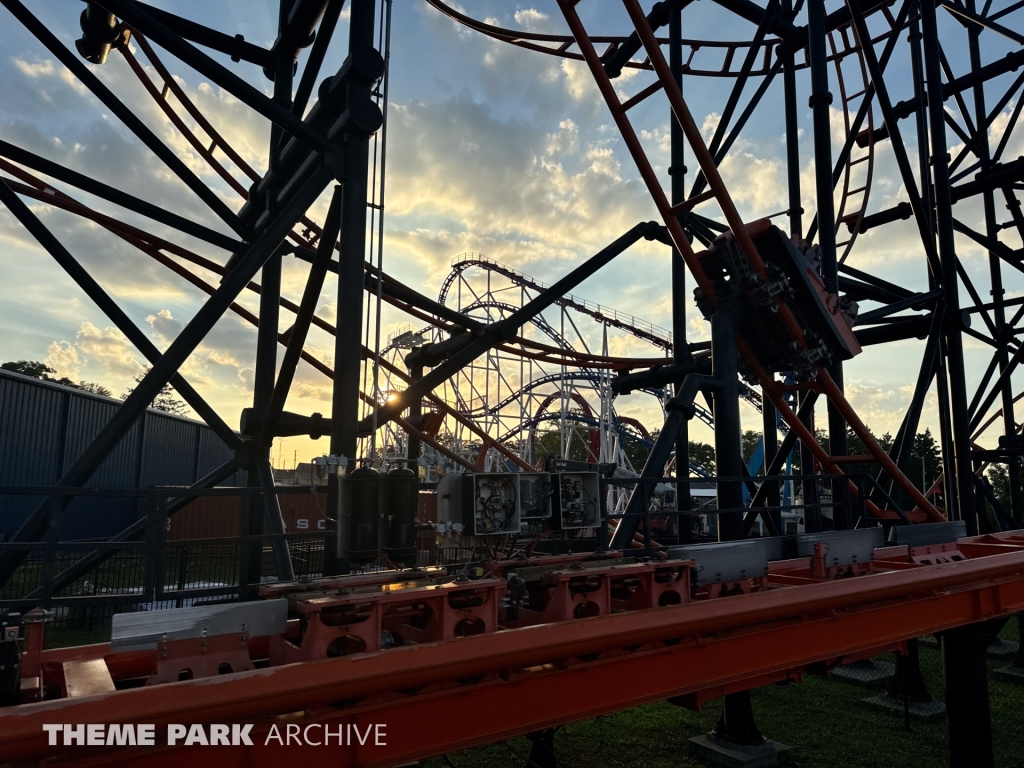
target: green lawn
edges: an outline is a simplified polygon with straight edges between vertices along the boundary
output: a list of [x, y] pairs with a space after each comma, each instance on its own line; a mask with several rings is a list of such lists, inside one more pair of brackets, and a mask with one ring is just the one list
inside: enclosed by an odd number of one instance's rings
[[[806, 677], [804, 683], [755, 689], [752, 696], [759, 727], [767, 737], [791, 746], [779, 764], [800, 767], [878, 768], [892, 766], [930, 768], [948, 765], [946, 721], [928, 722], [912, 719], [910, 731], [905, 730], [903, 714], [886, 714], [861, 701], [881, 691], [836, 678]], [[720, 711], [720, 702], [708, 702], [705, 710], [699, 714], [665, 703], [652, 704], [571, 725], [559, 730], [554, 738], [558, 765], [570, 768], [703, 768], [704, 764], [691, 755], [687, 739], [713, 729]], [[1024, 768], [1024, 688], [989, 678], [996, 766], [1003, 768]], [[526, 737], [509, 741], [424, 761], [425, 768], [524, 768], [531, 747]], [[920, 652], [922, 671], [933, 696], [943, 698], [941, 659], [938, 649], [922, 646]], [[1003, 632], [1004, 639], [1017, 639], [1016, 621]], [[990, 669], [1007, 665], [1007, 661], [989, 661]]]

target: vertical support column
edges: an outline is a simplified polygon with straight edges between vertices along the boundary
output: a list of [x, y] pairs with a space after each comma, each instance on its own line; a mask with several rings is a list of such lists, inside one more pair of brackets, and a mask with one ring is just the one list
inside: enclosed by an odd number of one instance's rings
[[954, 458], [956, 469], [956, 492], [961, 518], [966, 522], [968, 535], [977, 535], [978, 531], [971, 452], [971, 438], [968, 412], [957, 272], [952, 218], [943, 88], [940, 70], [938, 36], [934, 4], [920, 3], [924, 48], [924, 61], [928, 92], [928, 104], [931, 139], [931, 161], [934, 186], [939, 257], [943, 274], [947, 315], [945, 334]]
[[992, 637], [988, 626], [976, 624], [956, 628], [942, 633], [941, 642], [946, 691], [945, 697], [949, 730], [950, 768], [991, 768], [994, 760], [993, 752], [986, 658], [987, 647]]
[[[838, 280], [832, 172], [832, 147], [829, 109], [832, 101], [828, 80], [824, 0], [808, 0], [808, 51], [811, 79], [811, 94], [808, 105], [812, 108], [815, 167], [815, 189], [817, 205], [818, 241], [821, 251], [822, 280], [827, 291], [838, 295]], [[831, 455], [842, 456], [848, 454], [846, 422], [836, 405], [829, 400], [827, 407]], [[841, 392], [844, 386], [842, 362], [837, 360], [829, 366], [829, 373]], [[837, 499], [842, 489], [833, 487], [833, 496]]]
[[[915, 122], [919, 161], [920, 192], [922, 204], [922, 215], [927, 218], [927, 229], [934, 237], [935, 227], [934, 191], [930, 176], [930, 159], [928, 129], [927, 97], [921, 47], [922, 37], [919, 18], [911, 22], [908, 40], [910, 49], [915, 101], [917, 105], [915, 112]], [[941, 351], [935, 367], [936, 385], [938, 396], [940, 431], [940, 446], [944, 477], [943, 493], [946, 510], [950, 520], [959, 518], [956, 500], [956, 472], [954, 457], [947, 370], [945, 352]], [[943, 275], [933, 270], [929, 262], [929, 289], [933, 290], [943, 286]], [[940, 348], [945, 346], [940, 339]]]
[[[765, 396], [762, 401], [763, 452], [764, 456], [763, 463], [764, 473], [767, 477], [770, 459], [778, 453], [779, 446], [777, 426], [777, 413], [775, 405]], [[772, 510], [767, 513], [778, 532], [784, 534], [781, 509], [781, 487], [778, 481], [767, 481], [767, 490], [764, 504]]]
[[[790, 230], [791, 237], [802, 238], [802, 206], [800, 177], [799, 130], [796, 79], [794, 57], [793, 51], [787, 47], [786, 51], [782, 53], [785, 108], [788, 195]], [[791, 23], [795, 15], [792, 9], [792, 0], [781, 0], [780, 9], [784, 19]]]
[[[790, 234], [792, 238], [801, 239], [803, 234], [802, 225], [802, 205], [800, 171], [799, 130], [795, 61], [793, 51], [787, 47], [782, 55], [783, 63], [784, 102], [786, 131], [787, 177]], [[778, 452], [778, 422], [776, 408], [767, 397], [762, 397], [762, 421], [765, 473], [767, 474], [769, 460]], [[770, 482], [765, 500], [768, 507], [781, 507], [782, 500], [781, 485]], [[781, 0], [780, 11], [783, 19], [791, 23], [795, 17], [792, 0]], [[784, 533], [781, 508], [768, 513], [779, 532]]]
[[551, 728], [527, 734], [527, 738], [531, 741], [531, 748], [527, 763], [527, 768], [557, 768], [558, 764], [555, 754], [554, 742], [555, 728]]
[[[713, 396], [714, 434], [716, 474], [729, 480], [717, 480], [718, 534], [720, 541], [744, 539], [742, 516], [743, 499], [742, 480], [743, 469], [739, 403], [738, 354], [735, 339], [735, 324], [741, 309], [738, 299], [726, 299], [712, 317], [712, 364], [713, 376], [717, 383]], [[722, 514], [723, 509], [740, 510]]]
[[[931, 182], [927, 113], [927, 98], [921, 48], [922, 37], [919, 19], [914, 19], [910, 26], [908, 41], [910, 47], [914, 95], [917, 106], [915, 113], [915, 123], [918, 148], [920, 188], [923, 216], [927, 217], [927, 229], [934, 235], [935, 227], [933, 186]], [[944, 471], [944, 486], [943, 495], [948, 517], [953, 520], [958, 517], [955, 492], [956, 471], [953, 458], [951, 418], [949, 408], [948, 377], [944, 353], [939, 353], [934, 368], [938, 396], [941, 458]], [[928, 269], [929, 289], [934, 290], [942, 286], [943, 280], [942, 275], [935, 272], [929, 262]], [[940, 347], [942, 346], [940, 329]]]
[[[276, 363], [276, 350], [278, 342], [281, 259], [280, 254], [274, 254], [262, 268], [261, 279], [260, 305], [253, 396], [253, 411], [260, 415], [266, 413], [273, 392]], [[259, 584], [262, 570], [263, 535], [267, 529], [266, 522], [270, 512], [264, 495], [254, 494], [244, 497], [249, 509], [248, 535], [255, 538], [248, 546], [246, 579], [249, 584]], [[261, 488], [260, 463], [270, 459], [270, 445], [259, 445], [252, 440], [246, 466], [248, 488]]]
[[[810, 533], [820, 532], [822, 527], [817, 478], [809, 477], [802, 481], [804, 531]], [[814, 475], [815, 463], [814, 456], [809, 448], [801, 443], [800, 452], [801, 474], [806, 476]], [[806, 413], [803, 419], [803, 423], [811, 433], [815, 434], [814, 410], [812, 405]], [[802, 406], [806, 399], [816, 396], [808, 391], [800, 391], [798, 395], [798, 406]]]
[[[1004, 306], [1005, 296], [1001, 272], [1001, 261], [997, 254], [990, 250], [988, 254], [989, 258], [993, 317], [997, 332], [996, 353], [1001, 374], [1009, 364], [1008, 344], [1013, 338], [1013, 329], [1007, 326]], [[990, 145], [988, 131], [984, 129], [987, 119], [984, 82], [978, 82], [973, 89], [975, 112], [975, 120], [978, 130], [974, 138], [976, 152], [981, 160], [983, 171], [991, 168]], [[1011, 514], [1016, 521], [1020, 522], [1024, 513], [1021, 502], [1019, 458], [1012, 457], [1008, 465], [1009, 491]], [[1016, 433], [1012, 384], [1008, 376], [1001, 388], [1004, 434], [1008, 437], [1014, 437]], [[998, 242], [999, 228], [995, 211], [994, 191], [988, 190], [983, 193], [986, 236], [993, 242]], [[976, 71], [982, 67], [979, 40], [982, 29], [976, 25], [969, 25], [967, 29], [972, 70]], [[972, 13], [976, 12], [976, 0], [967, 0], [967, 9]]]
[[[690, 357], [686, 335], [687, 330], [686, 307], [686, 266], [679, 251], [673, 246], [671, 256], [673, 310], [672, 323], [674, 360], [677, 364], [687, 361]], [[671, 198], [673, 206], [685, 200], [685, 136], [674, 115], [670, 114], [671, 161], [669, 171], [671, 179]], [[677, 436], [675, 448], [676, 464], [676, 507], [678, 512], [689, 512], [692, 508], [692, 499], [689, 481], [688, 422], [684, 421]], [[671, 71], [682, 93], [683, 87], [682, 24], [682, 6], [678, 5], [669, 12], [669, 60]], [[692, 539], [692, 521], [688, 515], [678, 517], [679, 543], [689, 543]], [[682, 382], [676, 385], [675, 394], [680, 394]]]
[[[407, 458], [409, 468], [419, 475], [419, 460], [421, 452], [421, 443], [419, 438], [411, 434], [407, 436], [408, 442]], [[410, 422], [415, 426], [422, 429], [419, 418], [422, 414], [422, 398], [417, 398], [415, 402], [410, 404], [409, 415]], [[423, 376], [423, 367], [410, 367], [410, 386]]]
[[[719, 480], [717, 486], [717, 505], [719, 510], [728, 508], [741, 510], [724, 514], [719, 512], [718, 521], [719, 541], [744, 539], [742, 477], [743, 470], [742, 443], [740, 428], [738, 358], [735, 337], [735, 326], [742, 309], [737, 300], [731, 299], [723, 302], [712, 317], [712, 357], [713, 375], [718, 383], [713, 398], [715, 433], [716, 475], [734, 478], [726, 481]], [[725, 695], [722, 715], [715, 731], [715, 739], [745, 746], [759, 746], [766, 742], [755, 723], [749, 690]]]
[[[359, 385], [362, 355], [362, 319], [366, 246], [367, 177], [369, 166], [369, 137], [349, 134], [344, 141], [345, 173], [341, 223], [336, 334], [330, 448], [331, 455], [347, 457], [352, 467], [357, 451], [357, 431], [359, 400]], [[354, 0], [351, 4], [349, 54], [373, 47], [374, 17], [374, 0]], [[329, 523], [325, 547], [325, 575], [349, 573], [350, 565], [345, 547], [348, 541], [348, 519], [339, 513], [336, 532]], [[334, 475], [329, 480], [329, 509], [338, 511], [340, 476]]]
[[[260, 310], [254, 380], [253, 409], [262, 422], [267, 413], [275, 386], [279, 325], [283, 249], [279, 248], [264, 265], [261, 277]], [[250, 535], [261, 536], [266, 529], [273, 534], [286, 533], [278, 497], [272, 493], [274, 482], [271, 461], [272, 436], [267, 436], [265, 440], [253, 442], [247, 471], [249, 488], [264, 488], [267, 492], [249, 497]], [[290, 57], [280, 55], [273, 64], [274, 100], [283, 107], [290, 108], [293, 88], [293, 65]], [[276, 574], [281, 581], [294, 581], [294, 571], [286, 539], [275, 539], [272, 543]], [[258, 539], [249, 546], [247, 576], [250, 584], [258, 584], [261, 576], [263, 541]], [[277, 166], [282, 144], [283, 130], [272, 123], [269, 144], [269, 168]], [[291, 3], [282, 0], [279, 7], [279, 34], [285, 30]], [[272, 209], [279, 189], [272, 185], [265, 192], [266, 207], [272, 215], [277, 213]]]

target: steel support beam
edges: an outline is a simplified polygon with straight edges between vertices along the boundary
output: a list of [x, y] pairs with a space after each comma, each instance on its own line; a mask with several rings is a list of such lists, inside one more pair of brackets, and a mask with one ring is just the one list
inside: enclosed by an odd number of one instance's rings
[[[998, 344], [995, 355], [1001, 374], [1009, 365], [1008, 343], [1013, 336], [1013, 329], [1007, 325], [1004, 304], [1005, 296], [1000, 255], [989, 250], [989, 266], [993, 307], [992, 312], [996, 331], [994, 335]], [[974, 150], [984, 169], [991, 165], [991, 157], [984, 83], [976, 83], [973, 88], [976, 122], [979, 128], [974, 138]], [[1011, 514], [1018, 523], [1024, 522], [1024, 506], [1021, 499], [1021, 483], [1020, 462], [1012, 459], [1007, 466]], [[1017, 434], [1014, 410], [1014, 396], [1011, 381], [1007, 376], [1000, 390], [1002, 404], [1003, 432], [1006, 437], [1013, 437]], [[990, 241], [997, 242], [999, 229], [996, 217], [994, 190], [986, 190], [983, 194], [983, 200], [986, 235]], [[979, 37], [982, 30], [976, 25], [967, 29], [972, 72], [982, 69]], [[972, 13], [976, 12], [975, 0], [965, 0], [967, 10]]]
[[[160, 359], [161, 353], [145, 334], [45, 226], [5, 183], [0, 179], [0, 200], [86, 294], [142, 354], [153, 365]], [[177, 371], [168, 381], [229, 448], [237, 448], [240, 444], [239, 438], [216, 412]]]
[[572, 271], [507, 318], [487, 326], [468, 343], [414, 384], [395, 396], [394, 400], [376, 408], [376, 418], [372, 415], [363, 419], [359, 424], [359, 434], [367, 434], [374, 428], [378, 428], [408, 407], [413, 400], [424, 396], [488, 350], [514, 337], [518, 328], [551, 305], [643, 237], [653, 238], [654, 234], [660, 232], [661, 227], [653, 222], [645, 222], [635, 226], [622, 236]]
[[244, 245], [238, 240], [153, 204], [147, 202], [106, 184], [2, 140], [0, 140], [0, 152], [1, 156], [120, 206], [220, 248], [233, 252]]
[[[367, 180], [369, 164], [369, 136], [348, 135], [345, 140], [346, 170], [341, 204], [335, 357], [330, 444], [331, 455], [345, 457], [353, 464], [357, 451], [362, 339], [364, 273], [366, 258]], [[351, 57], [357, 58], [373, 48], [374, 16], [374, 0], [353, 0], [351, 6], [349, 48]], [[350, 564], [345, 550], [348, 540], [348, 522], [338, 512], [336, 528], [328, 521], [325, 542], [325, 575], [350, 572]], [[336, 475], [329, 479], [328, 509], [340, 510], [340, 477]]]
[[[53, 577], [49, 588], [52, 593], [56, 593], [70, 585], [116, 554], [119, 550], [107, 548], [90, 552], [70, 566]], [[240, 467], [232, 460], [221, 465], [188, 487], [185, 495], [165, 506], [164, 511], [169, 518], [192, 502], [196, 497], [187, 495], [187, 491], [199, 490], [214, 487], [239, 471]], [[130, 542], [136, 540], [145, 534], [150, 523], [149, 519], [143, 518], [109, 539], [106, 543]], [[41, 600], [45, 595], [45, 589], [40, 587], [25, 595], [24, 600]]]
[[311, 128], [285, 108], [175, 33], [130, 0], [99, 0], [99, 4], [138, 30], [195, 70], [226, 90], [253, 110], [305, 143], [312, 149], [322, 153], [330, 151], [331, 146], [327, 138]]
[[244, 240], [250, 236], [248, 231], [221, 198], [202, 182], [172, 150], [157, 137], [139, 118], [110, 91], [78, 56], [63, 45], [55, 35], [18, 0], [0, 0], [5, 7], [87, 88], [188, 187], [223, 221]]
[[[234, 270], [225, 277], [221, 284], [147, 373], [77, 460], [58, 482], [57, 486], [78, 487], [86, 483], [130, 428], [174, 375], [258, 271], [280, 245], [295, 223], [315, 200], [334, 175], [332, 170], [321, 163], [306, 183], [282, 209], [279, 214], [247, 251]], [[44, 502], [32, 512], [13, 537], [11, 541], [37, 541], [48, 528], [54, 503], [63, 508], [68, 499], [56, 497]], [[25, 551], [0, 554], [0, 584], [6, 583], [24, 557]]]
[[993, 637], [991, 623], [962, 626], [940, 634], [945, 684], [945, 698], [948, 720], [950, 768], [991, 768], [994, 764], [986, 655], [987, 648]]
[[[832, 175], [832, 144], [830, 118], [830, 108], [833, 98], [829, 88], [826, 43], [824, 0], [808, 0], [808, 57], [810, 70], [811, 90], [808, 105], [812, 111], [813, 141], [815, 165], [815, 192], [818, 222], [818, 245], [821, 251], [821, 275], [826, 291], [838, 295], [838, 279], [835, 220]], [[835, 456], [844, 456], [848, 454], [846, 422], [836, 405], [830, 401], [827, 407], [830, 453]], [[841, 361], [836, 361], [829, 366], [829, 372], [839, 391], [843, 390], [843, 366]], [[838, 480], [833, 485], [833, 497], [838, 499], [844, 480]], [[871, 45], [869, 37], [865, 44]]]
[[[686, 283], [686, 266], [680, 253], [673, 245], [671, 253], [672, 309], [672, 327], [675, 365], [687, 364], [693, 358], [686, 340], [687, 332], [686, 302], [688, 298]], [[675, 116], [670, 109], [670, 142], [671, 158], [669, 171], [671, 179], [671, 199], [673, 206], [682, 203], [686, 197], [685, 184], [685, 136]], [[689, 512], [693, 506], [689, 479], [689, 436], [688, 423], [684, 421], [679, 428], [675, 443], [676, 491], [676, 506], [678, 512]], [[683, 87], [682, 8], [678, 7], [669, 12], [669, 64], [681, 92]], [[692, 519], [688, 516], [677, 518], [677, 530], [680, 544], [690, 542], [692, 538]], [[675, 387], [675, 395], [681, 394], [682, 380]]]
[[930, 2], [920, 4], [923, 36], [924, 69], [928, 87], [928, 104], [931, 145], [931, 156], [940, 266], [946, 297], [947, 324], [945, 337], [946, 361], [948, 371], [950, 410], [959, 515], [967, 523], [968, 534], [977, 534], [978, 528], [971, 456], [971, 435], [967, 408], [966, 375], [960, 321], [960, 309], [949, 179], [942, 78], [940, 72], [940, 55], [935, 8]]

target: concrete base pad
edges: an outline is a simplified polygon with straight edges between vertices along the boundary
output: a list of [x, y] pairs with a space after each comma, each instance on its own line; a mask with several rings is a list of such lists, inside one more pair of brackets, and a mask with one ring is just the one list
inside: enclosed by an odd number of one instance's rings
[[[908, 702], [907, 709], [912, 717], [928, 720], [938, 720], [946, 717], [946, 708], [944, 703], [936, 700], [929, 702]], [[901, 714], [904, 712], [904, 701], [900, 698], [894, 698], [882, 693], [882, 695], [871, 697], [861, 700], [868, 704]]]
[[1005, 682], [1009, 682], [1024, 685], [1024, 668], [1012, 666], [1008, 666], [993, 670], [991, 674], [997, 679]]
[[893, 678], [895, 671], [895, 663], [871, 660], [864, 660], [836, 667], [831, 671], [831, 675], [842, 679], [846, 681], [873, 687], [880, 687], [885, 685]]
[[1011, 659], [1015, 657], [1019, 648], [1019, 644], [1014, 641], [1008, 641], [997, 638], [988, 646], [987, 655], [989, 658], [1002, 659]]
[[730, 768], [772, 768], [777, 765], [780, 753], [790, 748], [786, 745], [770, 740], [756, 747], [746, 747], [729, 743], [721, 744], [716, 740], [713, 734], [709, 733], [689, 739], [693, 753], [705, 762]]

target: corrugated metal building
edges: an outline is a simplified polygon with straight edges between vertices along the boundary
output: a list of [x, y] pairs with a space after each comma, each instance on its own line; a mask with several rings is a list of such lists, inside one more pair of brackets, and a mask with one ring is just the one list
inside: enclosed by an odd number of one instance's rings
[[[53, 486], [78, 458], [116, 411], [120, 401], [0, 369], [0, 486]], [[92, 477], [87, 487], [98, 488], [138, 489], [166, 485], [189, 485], [232, 457], [229, 450], [215, 433], [201, 422], [150, 409], [139, 420]], [[101, 538], [117, 534], [145, 512], [139, 500], [126, 498], [84, 499], [76, 499], [64, 512], [57, 529], [62, 540]], [[0, 495], [0, 538], [19, 527], [31, 510], [42, 500], [38, 497]], [[238, 473], [221, 485], [244, 485], [244, 473]]]

